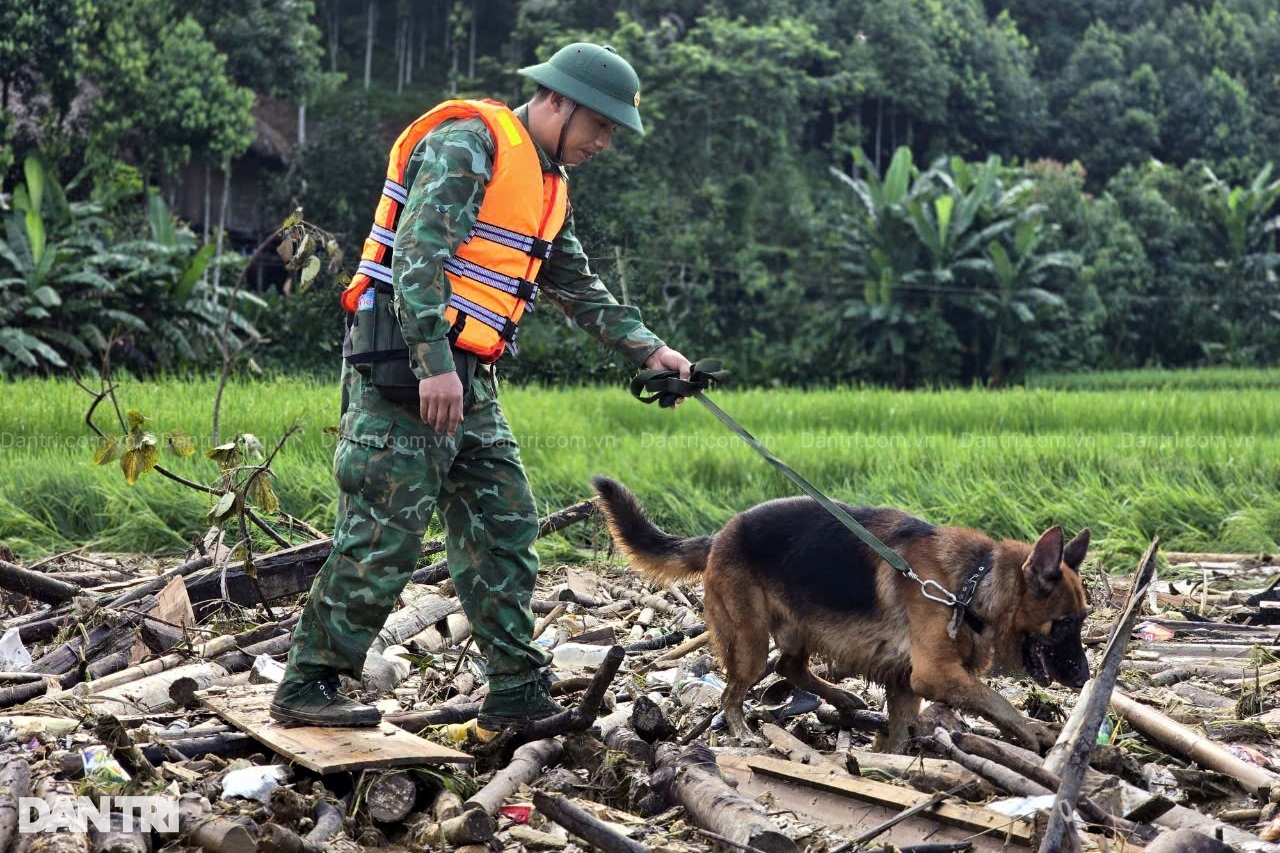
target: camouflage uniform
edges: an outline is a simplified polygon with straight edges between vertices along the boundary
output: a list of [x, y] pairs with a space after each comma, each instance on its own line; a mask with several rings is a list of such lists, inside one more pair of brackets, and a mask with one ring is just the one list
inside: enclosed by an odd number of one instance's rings
[[[450, 325], [443, 315], [452, 291], [441, 266], [472, 229], [490, 178], [495, 147], [487, 126], [479, 118], [444, 121], [415, 147], [404, 182], [411, 189], [399, 222], [392, 266], [397, 311], [415, 374], [421, 379], [457, 369], [464, 380], [464, 417], [454, 437], [442, 436], [420, 420], [417, 405], [390, 403], [348, 365], [343, 370], [344, 409], [334, 467], [340, 493], [333, 550], [314, 583], [295, 634], [286, 678], [303, 681], [334, 670], [359, 678], [367, 651], [413, 571], [432, 512], [439, 505], [445, 527], [449, 571], [480, 651], [485, 655], [491, 690], [514, 688], [533, 680], [551, 657], [531, 642], [533, 620], [529, 607], [538, 565], [533, 545], [538, 525], [537, 511], [517, 447], [498, 402], [493, 371], [451, 348], [446, 338]], [[663, 343], [643, 325], [638, 310], [617, 303], [593, 273], [575, 235], [571, 208], [538, 277], [539, 291], [587, 331], [640, 366]], [[539, 148], [542, 170], [561, 169]], [[515, 112], [527, 124], [527, 106]]]

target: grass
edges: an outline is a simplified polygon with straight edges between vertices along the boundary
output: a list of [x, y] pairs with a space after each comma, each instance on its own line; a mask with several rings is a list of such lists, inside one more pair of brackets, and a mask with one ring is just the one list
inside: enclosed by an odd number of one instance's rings
[[1153, 369], [1041, 375], [1029, 378], [1026, 384], [1030, 387], [1064, 390], [1123, 391], [1128, 390], [1193, 390], [1222, 391], [1234, 389], [1280, 389], [1280, 368], [1203, 368], [1173, 371]]
[[[1280, 523], [1280, 395], [1260, 380], [1255, 387], [1224, 372], [1221, 390], [1179, 378], [1119, 381], [1116, 390], [1083, 386], [917, 392], [752, 390], [715, 392], [716, 400], [785, 461], [834, 497], [848, 502], [901, 506], [932, 521], [976, 527], [997, 536], [1031, 538], [1050, 525], [1093, 528], [1099, 553], [1124, 570], [1157, 533], [1168, 550], [1274, 551]], [[583, 499], [592, 473], [613, 475], [635, 490], [656, 520], [674, 532], [693, 534], [713, 530], [735, 512], [796, 490], [694, 401], [672, 411], [639, 404], [621, 387], [555, 389], [505, 386], [500, 392], [543, 512]], [[129, 487], [117, 467], [90, 464], [96, 441], [82, 423], [89, 398], [68, 381], [29, 380], [4, 384], [6, 404], [0, 416], [0, 539], [27, 560], [96, 540], [102, 550], [161, 552], [180, 550], [201, 528], [208, 498], [150, 473]], [[331, 528], [337, 500], [330, 468], [335, 439], [322, 430], [338, 421], [337, 385], [309, 378], [233, 382], [223, 403], [223, 436], [252, 431], [269, 447], [296, 420], [305, 428], [278, 457], [276, 489], [286, 510], [323, 530]], [[181, 428], [208, 450], [213, 381], [162, 380], [121, 385], [121, 405], [140, 410], [158, 433]], [[217, 471], [200, 453], [189, 460], [164, 459], [176, 473], [210, 483]], [[584, 542], [581, 529], [540, 549], [546, 557], [564, 556]], [[106, 427], [108, 411], [100, 407], [97, 423]]]

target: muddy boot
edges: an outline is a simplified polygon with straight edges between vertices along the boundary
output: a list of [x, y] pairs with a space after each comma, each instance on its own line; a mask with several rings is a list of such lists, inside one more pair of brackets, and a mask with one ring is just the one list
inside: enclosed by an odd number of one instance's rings
[[514, 727], [522, 727], [531, 722], [549, 717], [567, 710], [550, 697], [544, 673], [537, 678], [519, 686], [496, 691], [490, 690], [482, 706], [477, 721], [479, 727], [491, 732]]
[[330, 673], [308, 680], [295, 680], [287, 678], [279, 686], [270, 705], [270, 715], [273, 719], [291, 724], [330, 727], [353, 727], [376, 726], [380, 723], [381, 713], [377, 709], [346, 697], [339, 692], [339, 679], [337, 673]]

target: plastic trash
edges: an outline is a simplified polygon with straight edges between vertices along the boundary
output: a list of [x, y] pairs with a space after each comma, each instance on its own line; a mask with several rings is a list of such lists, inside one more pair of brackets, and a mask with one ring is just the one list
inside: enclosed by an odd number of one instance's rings
[[532, 804], [514, 804], [501, 806], [499, 810], [500, 814], [510, 819], [518, 824], [527, 824], [532, 811]]
[[477, 744], [489, 743], [501, 733], [479, 728], [476, 718], [462, 723], [449, 724], [433, 728], [434, 733], [441, 737], [450, 744], [454, 745]]
[[19, 629], [14, 627], [5, 632], [0, 638], [0, 670], [11, 671], [18, 671], [23, 670], [31, 664], [33, 659], [30, 653], [25, 647], [21, 640]]
[[80, 752], [84, 765], [85, 777], [104, 783], [121, 783], [130, 781], [131, 777], [112, 755], [108, 748], [102, 745], [94, 745], [84, 748]]
[[1136, 627], [1137, 636], [1143, 640], [1151, 642], [1162, 642], [1172, 639], [1175, 635], [1173, 631], [1163, 626], [1150, 622], [1143, 622]]
[[284, 677], [285, 666], [264, 654], [255, 658], [249, 678], [250, 684], [280, 683]]
[[265, 804], [269, 802], [271, 791], [288, 778], [289, 770], [285, 765], [269, 765], [265, 766], [254, 766], [230, 772], [222, 780], [222, 800], [237, 797], [255, 800]]
[[604, 661], [610, 650], [610, 646], [589, 645], [569, 642], [559, 645], [553, 651], [553, 664], [559, 667], [573, 669], [578, 669], [598, 666]]
[[1265, 768], [1270, 768], [1272, 763], [1266, 755], [1259, 751], [1251, 747], [1241, 744], [1220, 744], [1225, 750], [1243, 761]]
[[674, 686], [673, 693], [679, 703], [687, 707], [694, 707], [706, 704], [719, 704], [724, 688], [723, 682], [713, 676], [709, 675], [698, 678], [686, 678], [676, 682]]
[[1112, 736], [1115, 730], [1115, 722], [1113, 718], [1108, 715], [1103, 720], [1098, 733], [1096, 743], [1102, 745], [1110, 744]]
[[1032, 816], [1035, 812], [1043, 810], [1047, 811], [1052, 809], [1056, 797], [1054, 793], [1039, 796], [1011, 798], [988, 803], [986, 807], [1013, 818]]

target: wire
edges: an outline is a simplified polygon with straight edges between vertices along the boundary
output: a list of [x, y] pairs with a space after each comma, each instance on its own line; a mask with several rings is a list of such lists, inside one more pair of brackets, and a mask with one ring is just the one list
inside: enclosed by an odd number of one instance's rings
[[[1245, 296], [1223, 296], [1159, 294], [1125, 294], [1123, 298], [1129, 301], [1148, 304], [1166, 302], [1212, 304], [1263, 304], [1268, 298], [1280, 302], [1280, 291], [1268, 293]], [[606, 265], [621, 262], [640, 264], [670, 268], [695, 268], [699, 272], [721, 273], [740, 277], [743, 273], [737, 269], [704, 266], [682, 262], [637, 256], [614, 256], [588, 257], [589, 262], [605, 261]], [[940, 294], [973, 298], [989, 297], [997, 293], [972, 288], [938, 285], [901, 283], [893, 285], [893, 290], [915, 293]], [[808, 277], [791, 277], [790, 281], [801, 284], [815, 286], [830, 286], [831, 280]], [[1104, 303], [1108, 300], [1100, 293], [1099, 297]]]

